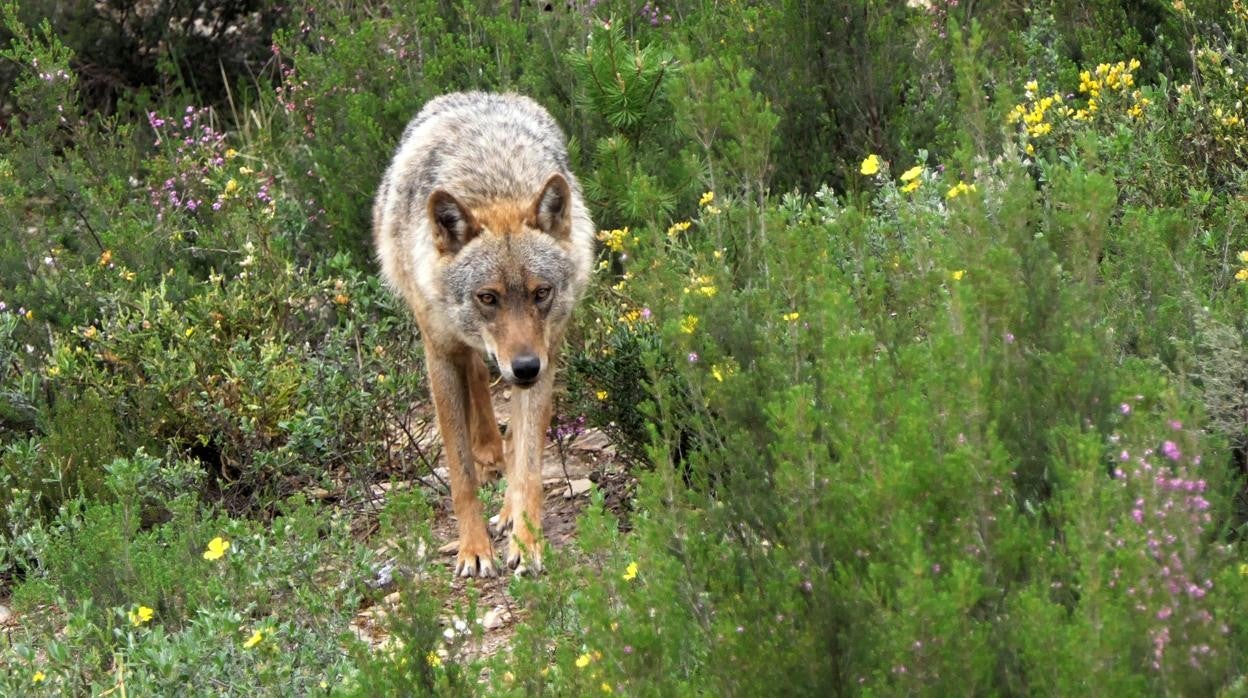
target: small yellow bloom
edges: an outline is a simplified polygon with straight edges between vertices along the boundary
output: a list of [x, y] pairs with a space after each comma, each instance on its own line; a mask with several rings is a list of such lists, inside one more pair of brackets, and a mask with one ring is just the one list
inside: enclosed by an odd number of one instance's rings
[[718, 382], [723, 382], [724, 378], [723, 372], [718, 364], [711, 366], [711, 374], [714, 379]]
[[1244, 282], [1248, 281], [1248, 268], [1243, 268], [1238, 271], [1235, 275], [1235, 279], [1239, 281]]
[[203, 554], [203, 558], [210, 561], [220, 559], [230, 547], [230, 542], [219, 536], [211, 540]]
[[36, 683], [36, 684], [44, 682], [46, 679], [46, 675], [40, 670], [35, 672], [32, 676], [32, 683]]
[[704, 207], [710, 205], [714, 201], [715, 195], [713, 191], [707, 191], [700, 197], [699, 202], [699, 206]]
[[610, 684], [606, 682], [603, 682], [600, 687], [603, 693], [609, 694], [614, 692]]
[[946, 199], [952, 199], [965, 194], [975, 191], [976, 189], [974, 184], [968, 184], [964, 181], [960, 181], [949, 189], [946, 195]]
[[638, 570], [638, 564], [634, 561], [627, 566], [625, 573], [622, 575], [622, 579], [626, 581], [631, 581], [636, 577]]
[[1248, 264], [1248, 250], [1246, 250], [1238, 253], [1237, 257], [1240, 262], [1244, 264]]
[[224, 191], [227, 196], [235, 194], [240, 188], [238, 183], [235, 179], [231, 178], [226, 183]]
[[860, 173], [867, 176], [875, 175], [879, 172], [880, 162], [878, 156], [874, 154], [871, 154], [861, 162]]
[[111, 262], [113, 254], [112, 254], [111, 250], [104, 250], [100, 256], [98, 260], [99, 266], [107, 266]]
[[696, 330], [700, 319], [696, 316], [691, 315], [687, 315], [681, 320], [680, 329], [683, 334], [693, 334]]
[[787, 322], [793, 322], [797, 321], [800, 317], [800, 313], [796, 312], [787, 313], [782, 316], [782, 319]]
[[905, 171], [900, 177], [900, 181], [909, 182], [919, 177], [923, 171], [923, 165], [917, 165]]
[[226, 160], [230, 160], [238, 156], [238, 151], [233, 148], [228, 148], [225, 153], [224, 156]]
[[154, 614], [154, 610], [141, 604], [137, 609], [131, 610], [128, 614], [129, 620], [133, 626], [138, 627], [151, 620]]
[[260, 643], [264, 638], [263, 634], [261, 630], [256, 630], [244, 643], [244, 649], [251, 649]]
[[592, 659], [590, 653], [586, 653], [581, 655], [576, 659], [575, 664], [577, 668], [584, 668], [588, 666]]
[[1239, 574], [1242, 576], [1248, 576], [1248, 563], [1241, 563], [1238, 568]]
[[442, 665], [442, 661], [437, 652], [430, 650], [425, 657], [427, 665], [433, 668], [436, 668]]
[[1027, 82], [1024, 87], [1026, 91], [1033, 94], [1038, 92], [1038, 82], [1034, 79]]
[[604, 390], [599, 390], [595, 392], [595, 397], [600, 401], [605, 401], [609, 395], [608, 391]]
[[334, 300], [333, 298], [335, 304], [341, 306], [345, 306], [349, 304], [350, 300], [349, 294], [340, 293], [335, 295]]
[[185, 330], [184, 335], [186, 338], [190, 338], [194, 333], [195, 332], [195, 328], [193, 327], [189, 327]]
[[951, 279], [955, 281], [960, 281], [964, 276], [966, 272], [963, 268], [958, 270], [953, 270], [950, 274]]
[[678, 234], [687, 230], [691, 227], [691, 221], [681, 221], [671, 225], [666, 232], [669, 237], [675, 238]]
[[917, 189], [921, 185], [921, 180], [917, 179], [914, 179], [901, 188], [902, 193], [910, 193]]
[[82, 331], [83, 337], [89, 340], [95, 339], [98, 335], [98, 331], [96, 327], [92, 326], [89, 326]]
[[34, 314], [33, 310], [27, 310], [24, 317], [28, 320], [33, 320], [34, 318]]

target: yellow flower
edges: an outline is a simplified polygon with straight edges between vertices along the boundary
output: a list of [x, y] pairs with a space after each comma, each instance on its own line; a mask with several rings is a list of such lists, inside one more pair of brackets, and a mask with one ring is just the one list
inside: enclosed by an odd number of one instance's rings
[[976, 190], [975, 184], [968, 184], [963, 181], [959, 181], [958, 183], [949, 189], [946, 195], [946, 199], [952, 199], [958, 197], [956, 196], [967, 194]]
[[1026, 91], [1033, 94], [1038, 92], [1038, 82], [1034, 79], [1027, 82], [1024, 87]]
[[1239, 574], [1242, 576], [1248, 576], [1248, 563], [1241, 563], [1238, 568]]
[[900, 181], [909, 182], [919, 177], [923, 171], [923, 165], [917, 165], [905, 171], [900, 177]]
[[581, 655], [576, 659], [575, 664], [579, 668], [584, 668], [588, 666], [592, 659], [590, 653], [586, 653]]
[[34, 314], [33, 310], [27, 310], [24, 317], [28, 320], [33, 320], [34, 318]]
[[244, 649], [251, 649], [260, 643], [264, 638], [263, 634], [261, 630], [256, 630], [244, 643]]
[[615, 229], [608, 231], [602, 231], [597, 234], [597, 239], [603, 243], [610, 250], [616, 252], [622, 252], [629, 237], [629, 227], [619, 229]]
[[671, 225], [666, 232], [669, 237], [675, 238], [678, 234], [687, 230], [691, 227], [691, 221], [681, 221]]
[[233, 148], [228, 148], [225, 153], [224, 156], [226, 160], [230, 160], [234, 158], [238, 155], [238, 151]]
[[185, 330], [184, 334], [186, 338], [190, 338], [194, 333], [195, 332], [195, 328], [193, 327], [189, 327]]
[[922, 181], [918, 179], [914, 179], [901, 188], [902, 193], [908, 193], [912, 192], [918, 188]]
[[959, 281], [963, 278], [966, 272], [963, 268], [959, 270], [955, 270], [950, 273], [951, 279], [955, 281]]
[[1248, 264], [1248, 250], [1238, 252], [1237, 258], [1241, 263]]
[[623, 580], [630, 581], [636, 577], [638, 570], [638, 564], [634, 561], [627, 566], [625, 573], [622, 576]]
[[239, 189], [239, 184], [235, 179], [231, 178], [226, 183], [224, 191], [227, 196], [235, 194]]
[[787, 322], [793, 322], [797, 321], [800, 317], [800, 313], [796, 312], [787, 313], [782, 316], [782, 319]]
[[230, 546], [230, 542], [219, 536], [211, 540], [203, 554], [203, 558], [210, 561], [219, 559], [224, 555]]
[[609, 395], [608, 391], [604, 390], [598, 390], [595, 394], [596, 398], [600, 401], [605, 401]]
[[436, 652], [430, 650], [425, 657], [427, 665], [433, 668], [436, 668], [442, 665], [442, 661]]
[[46, 679], [46, 675], [40, 670], [33, 674], [31, 679], [33, 683], [43, 683]]
[[1248, 268], [1243, 268], [1238, 271], [1235, 275], [1235, 279], [1239, 281], [1244, 282], [1248, 281]]
[[878, 156], [874, 154], [871, 154], [862, 161], [860, 168], [861, 174], [868, 176], [877, 174], [879, 171], [880, 162]]
[[140, 604], [136, 610], [131, 610], [128, 614], [129, 620], [133, 626], [138, 627], [151, 620], [154, 614], [153, 609]]
[[699, 321], [698, 316], [686, 315], [682, 320], [680, 326], [681, 332], [685, 334], [692, 334], [696, 331]]
[[341, 306], [345, 306], [349, 304], [350, 300], [349, 294], [340, 293], [336, 294], [333, 300], [335, 304]]
[[104, 250], [100, 256], [98, 260], [99, 266], [107, 266], [111, 261], [113, 256], [111, 250]]
[[717, 364], [711, 366], [711, 374], [714, 379], [718, 382], [723, 382], [724, 378], [724, 374], [719, 365]]
[[603, 682], [600, 687], [603, 693], [609, 694], [614, 692], [610, 684], [606, 682]]
[[89, 340], [96, 338], [98, 335], [98, 331], [96, 327], [92, 326], [88, 326], [88, 327], [84, 329], [82, 333], [83, 337]]
[[715, 195], [713, 191], [707, 191], [700, 197], [699, 202], [699, 206], [704, 207], [709, 205], [714, 201]]

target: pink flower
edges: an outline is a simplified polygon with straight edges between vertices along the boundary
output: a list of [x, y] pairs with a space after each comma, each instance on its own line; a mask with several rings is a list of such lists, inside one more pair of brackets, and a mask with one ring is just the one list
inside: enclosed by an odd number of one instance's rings
[[1172, 441], [1166, 440], [1162, 446], [1162, 452], [1166, 457], [1172, 461], [1178, 461], [1182, 455], [1177, 445]]

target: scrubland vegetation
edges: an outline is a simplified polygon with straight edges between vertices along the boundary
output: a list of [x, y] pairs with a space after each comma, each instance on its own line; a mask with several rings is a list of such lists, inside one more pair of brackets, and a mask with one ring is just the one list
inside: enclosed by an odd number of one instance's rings
[[[976, 2], [514, 1], [123, 3], [22, 1], [4, 6], [0, 117], [0, 589], [8, 608], [0, 680], [5, 695], [1016, 695], [1248, 695], [1248, 499], [1244, 479], [1248, 450], [1248, 9], [1240, 0]], [[429, 97], [458, 89], [517, 90], [540, 100], [563, 125], [602, 240], [598, 274], [569, 336], [556, 424], [607, 432], [640, 483], [623, 511], [593, 492], [574, 541], [547, 555], [547, 575], [510, 582], [521, 620], [508, 646], [486, 658], [457, 651], [473, 639], [474, 597], [449, 602], [450, 573], [432, 551], [436, 453], [418, 433], [429, 411], [418, 334], [404, 307], [380, 286], [369, 246], [370, 199], [405, 123]], [[383, 592], [372, 588], [385, 543], [404, 572], [385, 647], [371, 647], [349, 632], [349, 619]], [[357, 505], [374, 485], [399, 479], [430, 484], [392, 493], [379, 511]]]

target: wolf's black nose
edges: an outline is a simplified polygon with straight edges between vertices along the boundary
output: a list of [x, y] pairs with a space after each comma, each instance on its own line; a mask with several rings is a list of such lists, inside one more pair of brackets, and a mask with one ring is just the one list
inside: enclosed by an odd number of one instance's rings
[[540, 358], [534, 355], [525, 355], [514, 358], [511, 365], [513, 374], [518, 382], [533, 382], [537, 377], [540, 371], [541, 365]]

